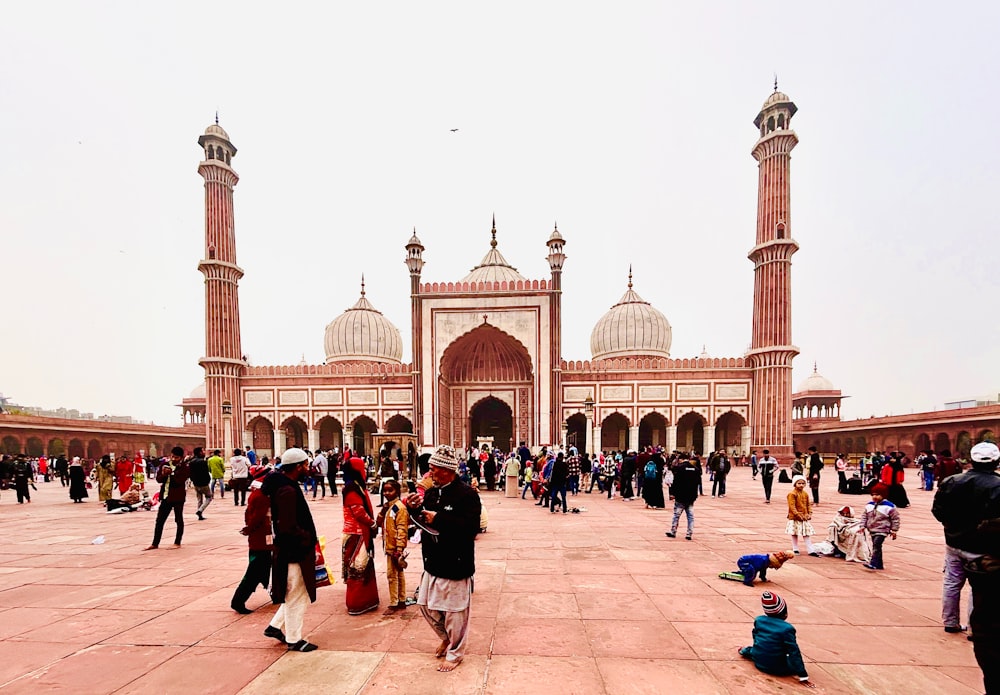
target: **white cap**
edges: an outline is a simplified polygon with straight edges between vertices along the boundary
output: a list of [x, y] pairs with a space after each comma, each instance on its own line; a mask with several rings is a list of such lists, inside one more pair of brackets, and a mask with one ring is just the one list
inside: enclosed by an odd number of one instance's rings
[[995, 443], [987, 442], [982, 442], [972, 447], [970, 454], [972, 461], [977, 462], [995, 462], [1000, 460], [1000, 450]]
[[294, 447], [286, 450], [280, 457], [282, 466], [292, 466], [307, 461], [308, 457], [304, 450], [298, 447]]

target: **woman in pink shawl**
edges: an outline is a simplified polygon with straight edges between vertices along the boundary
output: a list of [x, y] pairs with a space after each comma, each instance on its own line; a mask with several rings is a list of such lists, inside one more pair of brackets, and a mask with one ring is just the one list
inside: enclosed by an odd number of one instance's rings
[[349, 614], [359, 615], [377, 608], [379, 604], [378, 590], [374, 562], [374, 538], [377, 532], [372, 505], [366, 486], [366, 466], [362, 459], [354, 457], [345, 462], [342, 469], [344, 483], [342, 500], [344, 520], [342, 553], [343, 575], [346, 586], [346, 603]]

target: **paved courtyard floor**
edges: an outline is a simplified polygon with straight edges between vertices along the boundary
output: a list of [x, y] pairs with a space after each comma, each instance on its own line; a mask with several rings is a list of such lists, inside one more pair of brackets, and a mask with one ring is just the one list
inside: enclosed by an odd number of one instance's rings
[[[791, 486], [775, 483], [774, 501], [769, 506], [747, 468], [732, 473], [726, 499], [703, 497], [697, 502], [695, 540], [666, 538], [669, 511], [646, 510], [641, 500], [627, 503], [594, 494], [570, 497], [570, 505], [586, 508], [581, 514], [551, 514], [526, 501], [483, 492], [490, 530], [479, 538], [469, 654], [454, 673], [438, 673], [432, 653], [436, 640], [414, 606], [395, 617], [346, 615], [342, 583], [322, 589], [306, 615], [306, 634], [321, 650], [309, 654], [289, 653], [261, 633], [274, 611], [262, 589], [248, 603], [256, 612], [242, 617], [229, 609], [230, 597], [246, 566], [246, 543], [240, 534], [243, 509], [217, 497], [202, 522], [195, 519], [193, 496], [189, 494], [184, 548], [172, 550], [173, 522], [168, 520], [162, 548], [140, 553], [151, 539], [154, 514], [105, 515], [94, 498], [74, 505], [59, 483], [40, 484], [32, 504], [16, 505], [13, 490], [0, 498], [0, 686], [2, 693], [285, 693], [528, 694], [571, 691], [574, 695], [662, 693], [674, 686], [692, 694], [806, 692], [793, 679], [764, 676], [735, 652], [751, 640], [752, 617], [759, 614], [763, 586], [786, 598], [810, 675], [822, 693], [911, 693], [954, 695], [982, 692], [981, 676], [965, 636], [944, 633], [940, 621], [942, 533], [929, 511], [932, 494], [907, 486], [913, 505], [903, 511], [900, 539], [886, 542], [886, 570], [878, 574], [836, 559], [800, 556], [753, 589], [716, 577], [744, 553], [786, 549], [784, 496]], [[340, 500], [331, 496], [311, 503], [318, 529], [331, 540], [330, 567], [339, 576]], [[813, 523], [823, 531], [840, 503], [860, 507], [867, 498], [837, 495], [835, 474], [827, 473]], [[420, 576], [419, 552], [414, 552], [406, 575], [411, 593]], [[380, 593], [385, 602], [384, 557], [379, 560]]]

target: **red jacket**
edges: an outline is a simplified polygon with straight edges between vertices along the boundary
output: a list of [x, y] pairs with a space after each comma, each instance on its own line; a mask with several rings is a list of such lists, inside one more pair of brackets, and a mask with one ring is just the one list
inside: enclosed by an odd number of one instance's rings
[[273, 549], [269, 498], [258, 489], [252, 489], [249, 496], [245, 513], [245, 526], [240, 532], [248, 538], [248, 546], [250, 551], [264, 551]]

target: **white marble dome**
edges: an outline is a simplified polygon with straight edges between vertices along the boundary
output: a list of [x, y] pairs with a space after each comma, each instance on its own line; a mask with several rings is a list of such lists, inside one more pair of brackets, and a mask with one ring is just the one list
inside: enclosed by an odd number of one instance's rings
[[326, 354], [326, 363], [367, 361], [399, 364], [402, 359], [402, 343], [400, 331], [365, 298], [364, 282], [362, 281], [361, 295], [358, 301], [328, 325], [325, 331], [324, 343]]
[[220, 126], [216, 123], [213, 123], [206, 128], [205, 133], [206, 136], [214, 136], [219, 137], [229, 142], [229, 136], [227, 132]]
[[193, 400], [204, 400], [206, 397], [206, 386], [204, 381], [190, 392], [188, 399]]
[[816, 365], [814, 363], [814, 370], [812, 374], [798, 386], [797, 392], [822, 391], [833, 391], [837, 389], [832, 382], [818, 373]]
[[642, 299], [632, 288], [632, 279], [630, 271], [627, 291], [619, 301], [596, 323], [591, 336], [591, 352], [594, 360], [620, 357], [669, 357], [672, 340], [672, 329], [666, 317], [649, 303]]

